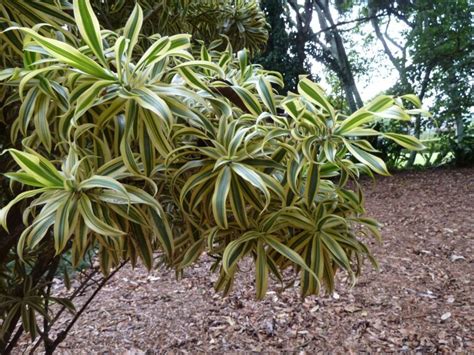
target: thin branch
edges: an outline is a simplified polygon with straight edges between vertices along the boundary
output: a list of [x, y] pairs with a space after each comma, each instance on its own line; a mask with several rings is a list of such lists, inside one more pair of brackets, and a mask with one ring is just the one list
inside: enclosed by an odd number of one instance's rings
[[43, 318], [43, 332], [40, 332], [40, 339], [43, 339], [45, 349], [47, 349], [51, 342], [51, 339], [49, 338], [50, 324], [48, 317], [49, 307], [49, 298], [51, 294], [51, 290], [54, 276], [59, 266], [60, 259], [59, 257], [55, 257], [47, 274], [45, 280], [47, 284], [45, 301], [45, 315]]
[[[94, 269], [81, 284], [73, 293], [69, 298], [70, 302], [71, 301], [77, 297], [83, 295], [86, 289], [90, 286], [92, 286], [92, 284], [88, 284], [88, 283], [91, 279], [96, 285], [100, 286], [99, 282], [92, 279], [98, 273], [98, 271]], [[53, 324], [53, 323], [57, 321], [62, 313], [67, 309], [64, 305], [59, 312], [56, 314], [51, 323]]]
[[18, 341], [24, 330], [23, 325], [20, 325], [17, 331], [13, 337], [10, 341], [8, 345], [2, 353], [3, 354], [10, 354]]
[[404, 69], [399, 62], [398, 58], [395, 57], [388, 45], [386, 41], [384, 36], [381, 31], [377, 19], [376, 21], [375, 16], [371, 21], [373, 27], [376, 35], [379, 40], [381, 43], [384, 49], [384, 51], [393, 65], [397, 70], [402, 80], [404, 80], [404, 78], [402, 78]]
[[298, 4], [296, 0], [288, 0], [288, 3], [292, 9], [293, 9], [296, 14], [297, 20], [297, 27], [299, 27], [298, 31], [303, 31], [304, 33], [307, 29], [307, 20], [309, 15], [305, 11], [304, 13], [307, 17], [305, 20], [300, 12], [299, 12], [301, 5]]
[[322, 48], [323, 52], [326, 52], [327, 54], [332, 56], [332, 54], [330, 48], [316, 37], [314, 34], [313, 36], [312, 36], [315, 43], [316, 43]]
[[420, 100], [423, 100], [424, 96], [425, 96], [428, 85], [430, 78], [431, 73], [433, 66], [431, 65], [429, 65], [426, 70], [421, 86], [421, 88], [419, 96]]
[[[88, 279], [87, 282], [89, 279], [97, 285], [99, 284], [99, 281], [95, 280], [94, 279], [89, 277], [90, 273], [89, 274], [87, 273], [82, 269], [80, 270], [76, 270], [80, 275]], [[72, 267], [73, 267], [73, 265], [71, 261], [66, 258], [63, 258], [63, 261], [67, 263]], [[95, 273], [92, 273], [94, 276], [96, 272], [97, 274], [97, 270], [96, 269], [92, 269], [96, 271]], [[92, 261], [90, 261], [89, 264], [92, 265]], [[90, 256], [89, 259], [91, 260]]]
[[384, 34], [385, 36], [391, 43], [402, 51], [404, 50], [404, 47], [403, 47], [390, 37], [388, 33], [389, 26], [391, 21], [391, 17], [389, 15], [389, 18], [387, 24], [385, 28]]
[[406, 24], [411, 28], [413, 29], [415, 26], [415, 24], [409, 21], [406, 16], [405, 16], [400, 13], [395, 11], [391, 11], [397, 18]]
[[392, 39], [388, 33], [385, 33], [385, 36], [391, 43], [402, 51], [406, 50], [405, 49], [405, 46], [403, 46], [399, 44], [393, 39]]
[[301, 21], [301, 14], [299, 12], [299, 6], [301, 6], [297, 4], [296, 0], [289, 0], [287, 1], [290, 6], [295, 12], [297, 17], [299, 17]]
[[365, 17], [355, 19], [346, 21], [342, 21], [334, 24], [314, 33], [314, 35], [315, 35], [336, 29], [341, 26], [353, 23], [364, 22], [369, 21], [373, 19], [388, 16], [386, 15], [388, 14], [385, 13], [381, 14]]
[[48, 354], [52, 354], [59, 344], [64, 340], [68, 333], [80, 317], [97, 295], [99, 292], [112, 277], [127, 264], [129, 260], [123, 262], [105, 278], [103, 280], [99, 286], [98, 286], [76, 314], [65, 329], [59, 333], [57, 337], [51, 345], [51, 347], [47, 353]]
[[[91, 269], [93, 270], [88, 275], [81, 271], [81, 273], [85, 276], [86, 280], [82, 282], [78, 288], [73, 292], [69, 299], [71, 301], [77, 297], [83, 295], [85, 291], [88, 287], [92, 285], [87, 283], [91, 280], [97, 285], [99, 284], [97, 280], [93, 280], [93, 277], [99, 272], [95, 269]], [[52, 320], [49, 322], [48, 326], [50, 330], [52, 327], [66, 309], [66, 306], [62, 306], [60, 310], [56, 314]], [[41, 337], [38, 340], [30, 351], [30, 355], [33, 355], [38, 347], [41, 343]]]

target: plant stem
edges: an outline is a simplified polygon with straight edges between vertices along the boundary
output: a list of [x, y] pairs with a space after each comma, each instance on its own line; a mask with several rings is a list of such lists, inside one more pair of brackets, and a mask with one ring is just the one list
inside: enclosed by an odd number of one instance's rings
[[61, 331], [57, 337], [52, 343], [49, 349], [45, 349], [45, 354], [48, 355], [52, 354], [60, 343], [65, 339], [68, 333], [80, 317], [97, 295], [99, 292], [112, 277], [121, 269], [127, 264], [129, 260], [123, 262], [105, 278], [102, 281], [87, 300], [73, 318], [66, 328], [62, 331]]

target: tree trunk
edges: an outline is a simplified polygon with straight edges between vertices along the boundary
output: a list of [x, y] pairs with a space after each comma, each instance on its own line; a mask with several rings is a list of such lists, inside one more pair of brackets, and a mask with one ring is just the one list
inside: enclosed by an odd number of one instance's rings
[[459, 114], [456, 118], [456, 122], [455, 120], [456, 126], [456, 141], [459, 145], [463, 139], [464, 135], [464, 123], [461, 114]]
[[[425, 74], [422, 82], [419, 97], [421, 102], [423, 100], [427, 90], [432, 68], [431, 66], [430, 66], [426, 68]], [[421, 130], [421, 118], [419, 115], [416, 117], [415, 126], [415, 131], [414, 133], [417, 138], [420, 138]], [[406, 167], [411, 168], [413, 165], [415, 161], [417, 155], [417, 151], [411, 151], [409, 159], [406, 165]]]
[[305, 0], [302, 13], [299, 11], [301, 5], [299, 5], [297, 0], [288, 0], [288, 3], [293, 10], [296, 14], [296, 31], [297, 29], [296, 38], [296, 59], [298, 68], [305, 69], [306, 53], [306, 44], [309, 39], [311, 31], [311, 24], [313, 12], [313, 6], [311, 0]]
[[330, 52], [337, 65], [332, 67], [336, 72], [343, 86], [347, 102], [351, 112], [355, 111], [364, 105], [355, 81], [353, 73], [344, 45], [343, 40], [333, 19], [330, 10], [330, 5], [328, 0], [315, 0], [315, 7], [318, 14], [321, 30], [326, 32], [326, 37], [329, 47], [326, 51]]
[[[419, 139], [420, 138], [421, 130], [421, 117], [417, 115], [415, 123], [414, 136]], [[413, 167], [418, 151], [411, 151], [410, 154], [410, 156], [407, 162], [406, 167], [409, 168]]]

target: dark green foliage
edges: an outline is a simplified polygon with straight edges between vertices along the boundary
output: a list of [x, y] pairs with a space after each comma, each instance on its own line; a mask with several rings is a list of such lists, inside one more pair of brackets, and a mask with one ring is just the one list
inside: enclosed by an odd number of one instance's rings
[[440, 127], [456, 132], [456, 139], [459, 144], [463, 141], [464, 132], [472, 122], [472, 108], [474, 104], [474, 92], [472, 82], [472, 72], [474, 65], [474, 43], [472, 39], [474, 35], [474, 29], [471, 18], [474, 5], [466, 0], [438, 1], [420, 0], [416, 2], [414, 21], [414, 28], [410, 35], [411, 49], [410, 53], [413, 58], [413, 66], [412, 75], [413, 79], [419, 81], [420, 72], [430, 70], [431, 74], [428, 85], [428, 92], [434, 99], [433, 111]]
[[467, 129], [465, 130], [461, 139], [456, 138], [453, 132], [443, 135], [439, 140], [439, 160], [442, 159], [447, 162], [459, 167], [474, 166], [474, 124], [471, 122], [469, 126], [466, 122]]
[[296, 58], [295, 37], [294, 29], [292, 24], [288, 17], [288, 10], [285, 0], [262, 0], [260, 4], [270, 26], [270, 36], [264, 51], [255, 58], [255, 62], [270, 70], [278, 71], [283, 74], [285, 86], [282, 92], [286, 92], [289, 90], [295, 91], [299, 74], [309, 73], [309, 68], [301, 66]]

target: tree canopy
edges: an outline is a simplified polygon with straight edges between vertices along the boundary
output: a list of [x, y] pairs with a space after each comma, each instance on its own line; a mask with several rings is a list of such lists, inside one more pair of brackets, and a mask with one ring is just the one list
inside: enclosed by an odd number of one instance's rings
[[[288, 34], [294, 34], [287, 52], [295, 58], [294, 63], [298, 63], [298, 50], [302, 53], [299, 57], [321, 63], [336, 94], [341, 87], [342, 97], [333, 101], [341, 107], [353, 111], [361, 105], [359, 84], [370, 76], [375, 67], [366, 61], [372, 60], [379, 66], [381, 62], [390, 63], [379, 71], [379, 76], [388, 75], [393, 69], [398, 77], [393, 87], [378, 88], [390, 94], [412, 93], [418, 95], [435, 115], [429, 118], [418, 117], [411, 125], [398, 125], [399, 132], [410, 131], [419, 137], [423, 130], [437, 130], [441, 143], [447, 139], [454, 143], [446, 147], [447, 151], [465, 153], [473, 133], [468, 133], [464, 144], [459, 145], [464, 138], [464, 132], [471, 129], [473, 100], [471, 77], [473, 61], [472, 37], [474, 33], [471, 17], [473, 6], [467, 0], [439, 1], [412, 0], [408, 1], [362, 0], [354, 1], [307, 0], [303, 1], [275, 1], [269, 16], [270, 20], [286, 24]], [[282, 64], [272, 52], [279, 53], [270, 46], [262, 59], [269, 68]], [[298, 74], [290, 67], [285, 76], [288, 83], [296, 79]], [[412, 154], [409, 164], [413, 164], [416, 155]], [[460, 160], [469, 159], [466, 154], [461, 154]], [[354, 43], [366, 43], [363, 45], [354, 45]], [[438, 157], [445, 156], [446, 151]], [[273, 35], [271, 31], [270, 43]]]

